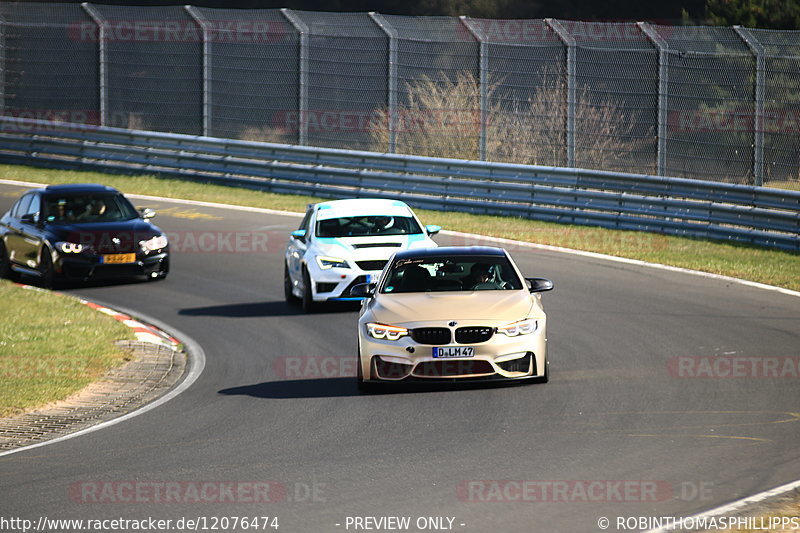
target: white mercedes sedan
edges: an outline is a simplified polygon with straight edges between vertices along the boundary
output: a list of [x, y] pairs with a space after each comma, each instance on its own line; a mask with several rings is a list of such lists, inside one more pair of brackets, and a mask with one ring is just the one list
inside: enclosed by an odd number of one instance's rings
[[546, 318], [539, 293], [553, 289], [553, 282], [544, 278], [524, 278], [505, 249], [488, 247], [440, 247], [399, 252], [394, 255], [376, 283], [356, 285], [352, 293], [367, 296], [362, 305], [358, 325], [358, 386], [363, 391], [373, 390], [376, 385], [392, 382], [434, 381], [528, 380], [547, 383], [549, 374], [546, 347]]

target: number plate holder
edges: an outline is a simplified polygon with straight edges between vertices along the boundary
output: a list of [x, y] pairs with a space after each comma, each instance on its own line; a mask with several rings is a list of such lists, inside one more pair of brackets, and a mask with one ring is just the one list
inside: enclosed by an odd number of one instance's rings
[[474, 347], [470, 346], [455, 346], [451, 347], [432, 347], [432, 354], [433, 358], [465, 358], [474, 357]]

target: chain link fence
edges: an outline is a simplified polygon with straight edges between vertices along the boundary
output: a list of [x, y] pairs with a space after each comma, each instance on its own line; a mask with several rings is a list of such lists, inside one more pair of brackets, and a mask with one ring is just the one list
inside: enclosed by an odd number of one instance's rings
[[665, 175], [748, 184], [800, 182], [800, 32], [732, 27], [663, 26], [644, 23], [604, 23], [551, 20], [500, 20], [442, 17], [410, 17], [372, 13], [328, 13], [270, 9], [242, 10], [187, 7], [134, 7], [85, 4], [4, 4], [0, 4], [0, 105], [3, 115], [128, 128], [314, 146]]

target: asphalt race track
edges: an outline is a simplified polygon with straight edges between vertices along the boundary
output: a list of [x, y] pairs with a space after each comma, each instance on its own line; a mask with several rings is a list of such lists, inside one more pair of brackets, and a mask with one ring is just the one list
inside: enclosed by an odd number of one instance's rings
[[[161, 211], [153, 221], [172, 236], [172, 272], [167, 280], [71, 288], [67, 292], [150, 315], [188, 334], [204, 348], [208, 362], [198, 381], [176, 399], [133, 419], [81, 437], [0, 458], [0, 517], [95, 520], [173, 520], [167, 530], [271, 531], [274, 516], [281, 532], [409, 531], [522, 532], [597, 532], [600, 517], [610, 519], [609, 531], [623, 531], [617, 517], [684, 517], [800, 478], [800, 380], [786, 365], [796, 365], [800, 354], [800, 297], [704, 277], [523, 247], [509, 249], [526, 275], [552, 278], [557, 289], [545, 294], [552, 379], [544, 385], [420, 388], [370, 396], [358, 395], [354, 378], [356, 308], [331, 306], [309, 316], [283, 302], [282, 255], [288, 232], [297, 227], [299, 218], [134, 199], [134, 203]], [[23, 187], [1, 185], [0, 212], [6, 211]], [[233, 526], [233, 517], [270, 517], [266, 523]], [[463, 237], [437, 236], [439, 244], [468, 244]], [[768, 364], [782, 376], [758, 374]], [[408, 528], [388, 517], [409, 518]], [[180, 518], [202, 521], [190, 528]], [[656, 235], [651, 245], [665, 245]]]

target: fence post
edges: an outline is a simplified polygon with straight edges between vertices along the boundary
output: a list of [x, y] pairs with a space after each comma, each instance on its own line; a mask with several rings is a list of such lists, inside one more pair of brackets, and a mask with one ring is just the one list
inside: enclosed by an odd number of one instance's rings
[[576, 42], [572, 35], [568, 32], [558, 20], [552, 19], [545, 19], [546, 24], [552, 29], [567, 48], [567, 56], [566, 60], [567, 72], [567, 106], [566, 129], [566, 143], [567, 167], [575, 168], [576, 164], [575, 155], [575, 126], [576, 104]]
[[396, 153], [397, 118], [397, 106], [398, 58], [397, 32], [381, 14], [374, 12], [368, 14], [373, 21], [388, 37], [387, 102], [389, 139], [388, 140], [388, 153]]
[[643, 22], [637, 22], [637, 26], [658, 51], [659, 73], [658, 99], [657, 122], [657, 152], [656, 156], [657, 164], [657, 175], [662, 176], [666, 175], [666, 148], [668, 113], [668, 73], [669, 49], [668, 44], [653, 28], [649, 23]]
[[0, 116], [5, 115], [5, 92], [6, 64], [6, 56], [5, 29], [6, 29], [5, 20], [0, 14]]
[[203, 92], [202, 101], [202, 135], [207, 136], [211, 136], [212, 116], [212, 97], [211, 88], [212, 81], [211, 74], [211, 56], [210, 23], [195, 6], [185, 5], [185, 10], [202, 31], [203, 38], [202, 65]]
[[480, 120], [479, 159], [484, 162], [487, 158], [486, 150], [487, 148], [487, 134], [486, 127], [488, 119], [488, 86], [489, 80], [487, 44], [482, 29], [466, 16], [461, 16], [460, 20], [470, 33], [479, 42], [479, 81], [480, 103]]
[[98, 66], [100, 126], [108, 126], [108, 69], [106, 39], [106, 22], [101, 14], [94, 6], [87, 2], [81, 3], [81, 6], [98, 28]]
[[754, 182], [755, 186], [763, 186], [764, 178], [764, 124], [765, 102], [765, 51], [763, 46], [748, 29], [740, 26], [733, 26], [734, 31], [746, 44], [755, 57], [756, 61], [756, 72], [754, 96], [754, 115], [753, 119], [754, 139], [753, 170]]
[[302, 20], [288, 8], [281, 8], [281, 12], [287, 20], [295, 29], [299, 34], [299, 59], [298, 70], [298, 105], [299, 121], [298, 144], [304, 146], [308, 144], [308, 94], [309, 34], [308, 28]]

